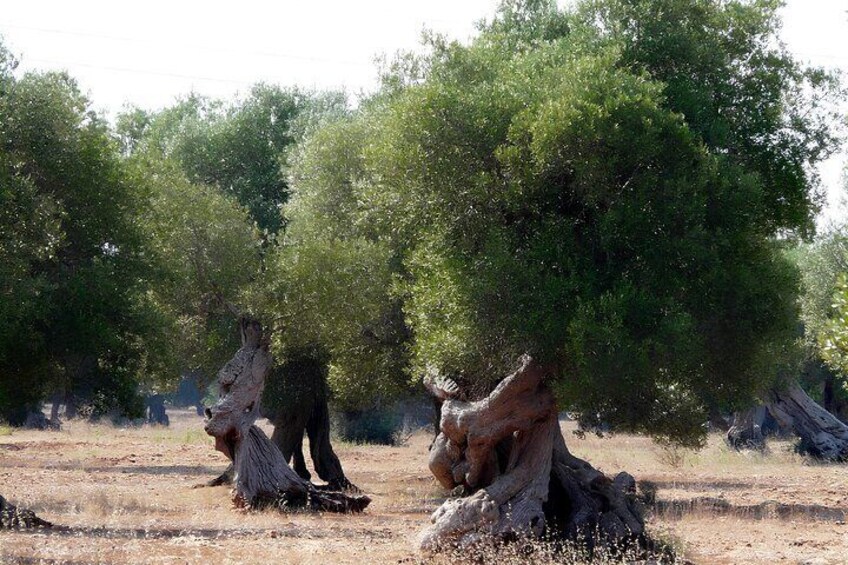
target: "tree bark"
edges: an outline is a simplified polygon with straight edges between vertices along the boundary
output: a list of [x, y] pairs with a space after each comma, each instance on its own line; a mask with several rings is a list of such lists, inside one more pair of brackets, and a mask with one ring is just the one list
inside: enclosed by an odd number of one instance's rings
[[737, 450], [748, 449], [762, 451], [766, 449], [766, 443], [762, 428], [765, 420], [765, 414], [767, 409], [765, 405], [759, 405], [744, 411], [739, 411], [734, 414], [733, 422], [726, 434], [726, 442], [733, 448]]
[[157, 393], [149, 395], [146, 399], [146, 420], [148, 424], [155, 425], [169, 426], [169, 418], [167, 414], [163, 395]]
[[276, 445], [301, 479], [311, 480], [311, 475], [307, 468], [303, 452], [303, 435], [308, 435], [312, 464], [319, 478], [327, 483], [327, 488], [331, 490], [348, 490], [359, 493], [358, 488], [346, 478], [340, 461], [333, 449], [330, 438], [330, 418], [325, 368], [321, 362], [308, 354], [301, 354], [274, 370], [269, 376], [274, 397], [263, 402], [262, 413], [275, 425], [271, 440]]
[[259, 415], [261, 395], [265, 380], [273, 364], [273, 359], [264, 340], [261, 325], [253, 320], [242, 319], [240, 323], [242, 334], [242, 347], [219, 373], [220, 398], [208, 412], [209, 419], [204, 429], [216, 439], [216, 448], [232, 459], [234, 471], [234, 500], [238, 505], [253, 508], [270, 506], [283, 507], [305, 506], [317, 510], [337, 512], [360, 512], [371, 502], [367, 496], [354, 496], [317, 488], [290, 468], [280, 450], [254, 423]]
[[432, 552], [447, 546], [467, 546], [491, 537], [505, 539], [526, 536], [540, 537], [546, 530], [556, 536], [580, 541], [590, 546], [597, 542], [616, 544], [644, 541], [644, 521], [634, 479], [623, 472], [613, 481], [568, 451], [559, 425], [554, 397], [543, 381], [546, 369], [525, 354], [518, 370], [500, 383], [487, 397], [475, 402], [461, 401], [457, 385], [451, 380], [428, 377], [424, 384], [434, 395], [443, 399], [440, 432], [430, 450], [430, 469], [444, 487], [465, 495], [446, 501], [434, 514], [421, 539], [421, 548]]
[[55, 391], [51, 398], [51, 415], [50, 420], [56, 425], [60, 424], [59, 416], [60, 406], [62, 398], [62, 393], [59, 391]]
[[51, 528], [52, 524], [36, 516], [32, 511], [16, 507], [0, 496], [0, 530], [5, 529]]
[[78, 414], [77, 404], [77, 400], [75, 395], [69, 386], [65, 394], [65, 412], [64, 416], [65, 420], [70, 420], [76, 418]]
[[769, 407], [772, 414], [782, 426], [789, 427], [800, 437], [799, 452], [821, 459], [833, 461], [848, 461], [848, 426], [828, 412], [809, 397], [799, 385], [795, 384], [788, 388], [772, 392]]

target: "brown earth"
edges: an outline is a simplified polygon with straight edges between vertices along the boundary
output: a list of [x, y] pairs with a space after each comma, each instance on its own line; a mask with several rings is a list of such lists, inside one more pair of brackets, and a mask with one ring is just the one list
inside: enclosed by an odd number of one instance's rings
[[[191, 488], [219, 474], [227, 464], [202, 430], [202, 420], [189, 411], [171, 410], [171, 428], [126, 428], [71, 422], [60, 432], [14, 431], [0, 427], [0, 493], [13, 503], [28, 508], [63, 528], [30, 532], [0, 532], [0, 563], [409, 563], [420, 559], [415, 551], [417, 535], [446, 495], [435, 483], [426, 468], [428, 435], [420, 431], [399, 447], [336, 445], [347, 475], [374, 499], [365, 514], [345, 516], [307, 513], [245, 512], [232, 508], [228, 487]], [[811, 464], [792, 454], [788, 442], [772, 442], [770, 455], [740, 454], [727, 450], [719, 436], [712, 436], [706, 449], [698, 452], [661, 448], [645, 438], [623, 435], [605, 439], [572, 436], [573, 425], [565, 422], [566, 438], [572, 450], [609, 474], [624, 470], [656, 487], [657, 508], [650, 520], [652, 532], [679, 548], [681, 554], [696, 564], [848, 563], [848, 473], [843, 465]]]

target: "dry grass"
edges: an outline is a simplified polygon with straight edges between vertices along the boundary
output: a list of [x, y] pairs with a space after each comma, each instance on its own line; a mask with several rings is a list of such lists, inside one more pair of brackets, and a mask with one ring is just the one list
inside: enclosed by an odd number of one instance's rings
[[[363, 516], [239, 512], [232, 507], [226, 487], [191, 489], [221, 472], [227, 463], [202, 432], [202, 421], [189, 411], [171, 411], [172, 427], [127, 429], [73, 422], [60, 432], [0, 431], [0, 494], [39, 513], [43, 518], [72, 528], [67, 532], [0, 532], [0, 562], [59, 563], [380, 563], [418, 562], [414, 541], [445, 495], [429, 475], [426, 464], [429, 436], [424, 432], [413, 435], [403, 447], [386, 447], [339, 444], [338, 451], [349, 476], [375, 500]], [[668, 451], [641, 437], [579, 438], [566, 434], [570, 449], [610, 474], [623, 469], [655, 486], [659, 503], [651, 522], [652, 530], [681, 547], [686, 557], [699, 564], [776, 563], [848, 563], [848, 532], [843, 512], [848, 512], [848, 474], [843, 466], [809, 464], [792, 453], [787, 443], [772, 443], [770, 454], [741, 454], [728, 450], [716, 435], [702, 452]], [[515, 563], [548, 561], [542, 548], [529, 555], [514, 548], [498, 555], [483, 552], [479, 560]], [[441, 558], [442, 563], [457, 561], [456, 555]]]

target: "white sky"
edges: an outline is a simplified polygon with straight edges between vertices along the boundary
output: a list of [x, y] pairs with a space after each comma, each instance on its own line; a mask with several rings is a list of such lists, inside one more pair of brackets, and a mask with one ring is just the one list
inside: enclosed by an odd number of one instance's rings
[[[474, 22], [492, 16], [499, 0], [312, 0], [243, 0], [234, 3], [215, 0], [155, 0], [137, 1], [95, 0], [0, 0], [0, 32], [7, 47], [22, 60], [20, 69], [67, 69], [90, 95], [96, 107], [113, 116], [126, 102], [151, 110], [171, 104], [177, 96], [193, 91], [215, 97], [228, 98], [259, 81], [318, 88], [343, 87], [353, 94], [376, 86], [377, 68], [373, 61], [375, 56], [417, 47], [424, 27], [464, 41], [474, 33]], [[848, 76], [848, 0], [788, 0], [784, 15], [783, 39], [800, 59], [818, 65], [841, 68]], [[819, 221], [820, 225], [848, 217], [848, 210], [840, 180], [848, 151], [824, 164], [820, 171], [828, 191], [828, 206]]]

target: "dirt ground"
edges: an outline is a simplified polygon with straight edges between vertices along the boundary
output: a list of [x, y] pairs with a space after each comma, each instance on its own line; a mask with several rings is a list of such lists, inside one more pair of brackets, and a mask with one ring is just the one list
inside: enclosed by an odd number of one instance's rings
[[[0, 427], [0, 493], [12, 502], [36, 511], [41, 517], [69, 528], [59, 532], [0, 532], [0, 563], [19, 563], [407, 563], [417, 561], [416, 537], [446, 494], [435, 483], [426, 468], [428, 436], [424, 431], [413, 435], [404, 446], [393, 447], [336, 444], [348, 476], [374, 499], [365, 514], [348, 516], [266, 512], [248, 513], [233, 509], [227, 487], [191, 488], [221, 473], [227, 464], [202, 430], [202, 419], [187, 410], [170, 410], [172, 427], [122, 428], [71, 421], [61, 432], [14, 431]], [[611, 475], [623, 469], [656, 487], [657, 506], [650, 520], [652, 532], [677, 546], [686, 558], [697, 564], [848, 563], [848, 476], [845, 466], [811, 464], [792, 454], [788, 442], [772, 442], [770, 455], [740, 454], [727, 450], [719, 436], [711, 437], [708, 447], [699, 452], [661, 448], [645, 438], [621, 435], [603, 439], [573, 437], [571, 424], [565, 423], [566, 437], [571, 449]]]

